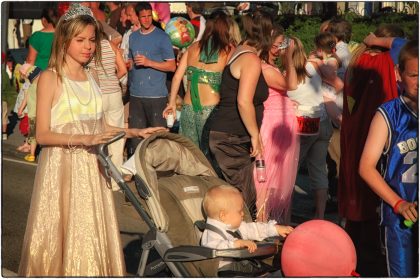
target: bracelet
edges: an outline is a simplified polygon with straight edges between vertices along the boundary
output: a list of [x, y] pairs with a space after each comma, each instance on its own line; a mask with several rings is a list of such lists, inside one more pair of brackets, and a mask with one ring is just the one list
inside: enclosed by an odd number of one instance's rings
[[73, 146], [72, 141], [71, 143], [71, 139], [75, 136], [75, 134], [71, 134], [68, 140], [68, 144], [67, 145], [69, 149], [70, 152], [73, 152], [76, 148], [76, 146]]
[[397, 201], [393, 207], [393, 210], [395, 214], [399, 214], [400, 212], [398, 211], [399, 205], [403, 202], [405, 202], [405, 200], [401, 199]]

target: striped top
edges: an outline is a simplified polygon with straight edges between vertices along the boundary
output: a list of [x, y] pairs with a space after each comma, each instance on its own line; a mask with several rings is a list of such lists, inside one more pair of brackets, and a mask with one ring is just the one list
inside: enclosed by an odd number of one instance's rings
[[108, 94], [121, 92], [121, 89], [118, 78], [116, 74], [116, 55], [114, 51], [111, 46], [109, 41], [104, 38], [101, 42], [101, 46], [102, 66], [99, 62], [96, 66], [93, 58], [91, 62], [90, 66], [96, 70], [98, 75], [100, 87], [102, 94]]

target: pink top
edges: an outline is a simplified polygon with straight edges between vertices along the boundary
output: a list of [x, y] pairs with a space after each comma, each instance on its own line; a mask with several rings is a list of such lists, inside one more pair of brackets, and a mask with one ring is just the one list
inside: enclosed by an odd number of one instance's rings
[[[293, 103], [287, 95], [287, 90], [280, 90], [274, 89], [269, 87], [269, 96], [265, 102], [263, 103], [264, 105], [264, 109], [267, 110], [285, 110], [290, 108], [290, 106], [293, 106]], [[281, 71], [278, 68], [266, 63], [262, 63], [262, 70], [263, 70], [267, 68], [271, 68], [279, 72]]]

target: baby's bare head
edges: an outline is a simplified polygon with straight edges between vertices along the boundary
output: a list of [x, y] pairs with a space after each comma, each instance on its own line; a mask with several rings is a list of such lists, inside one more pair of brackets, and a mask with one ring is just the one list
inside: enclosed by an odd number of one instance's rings
[[209, 189], [205, 195], [203, 201], [203, 206], [206, 216], [214, 219], [218, 219], [219, 215], [222, 210], [228, 210], [230, 205], [231, 201], [238, 198], [243, 199], [241, 192], [236, 188], [230, 185], [217, 185], [219, 186], [214, 186]]

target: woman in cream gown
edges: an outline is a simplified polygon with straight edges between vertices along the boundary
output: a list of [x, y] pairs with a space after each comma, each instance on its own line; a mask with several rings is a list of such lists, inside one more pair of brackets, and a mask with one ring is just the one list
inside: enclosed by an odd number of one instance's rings
[[[49, 69], [42, 73], [38, 84], [37, 97], [37, 140], [43, 147], [39, 159], [34, 185], [19, 269], [19, 276], [125, 276], [125, 267], [112, 192], [96, 157], [96, 145], [107, 141], [123, 129], [109, 127], [104, 120], [100, 90], [91, 72], [83, 67], [94, 54], [96, 59], [102, 58], [95, 51], [99, 46], [98, 26], [89, 9], [76, 4], [62, 18], [57, 27]], [[141, 136], [145, 137], [164, 128], [149, 129], [125, 129], [127, 137]], [[62, 60], [60, 54], [64, 49], [65, 53]]]
[[[66, 146], [47, 146], [42, 149], [36, 174], [24, 243], [19, 274], [27, 276], [48, 275], [54, 276], [81, 275], [89, 276], [124, 275], [124, 267], [122, 250], [112, 194], [98, 164], [94, 148], [90, 147], [72, 149]], [[102, 132], [104, 128], [103, 122], [102, 105], [100, 92], [89, 73], [89, 79], [85, 81], [75, 81], [63, 76], [63, 91], [58, 101], [51, 110], [51, 130], [58, 133], [77, 134], [83, 131], [87, 134], [93, 134]], [[80, 105], [79, 100], [91, 100], [85, 105]], [[73, 92], [73, 87], [79, 89], [77, 93]]]

